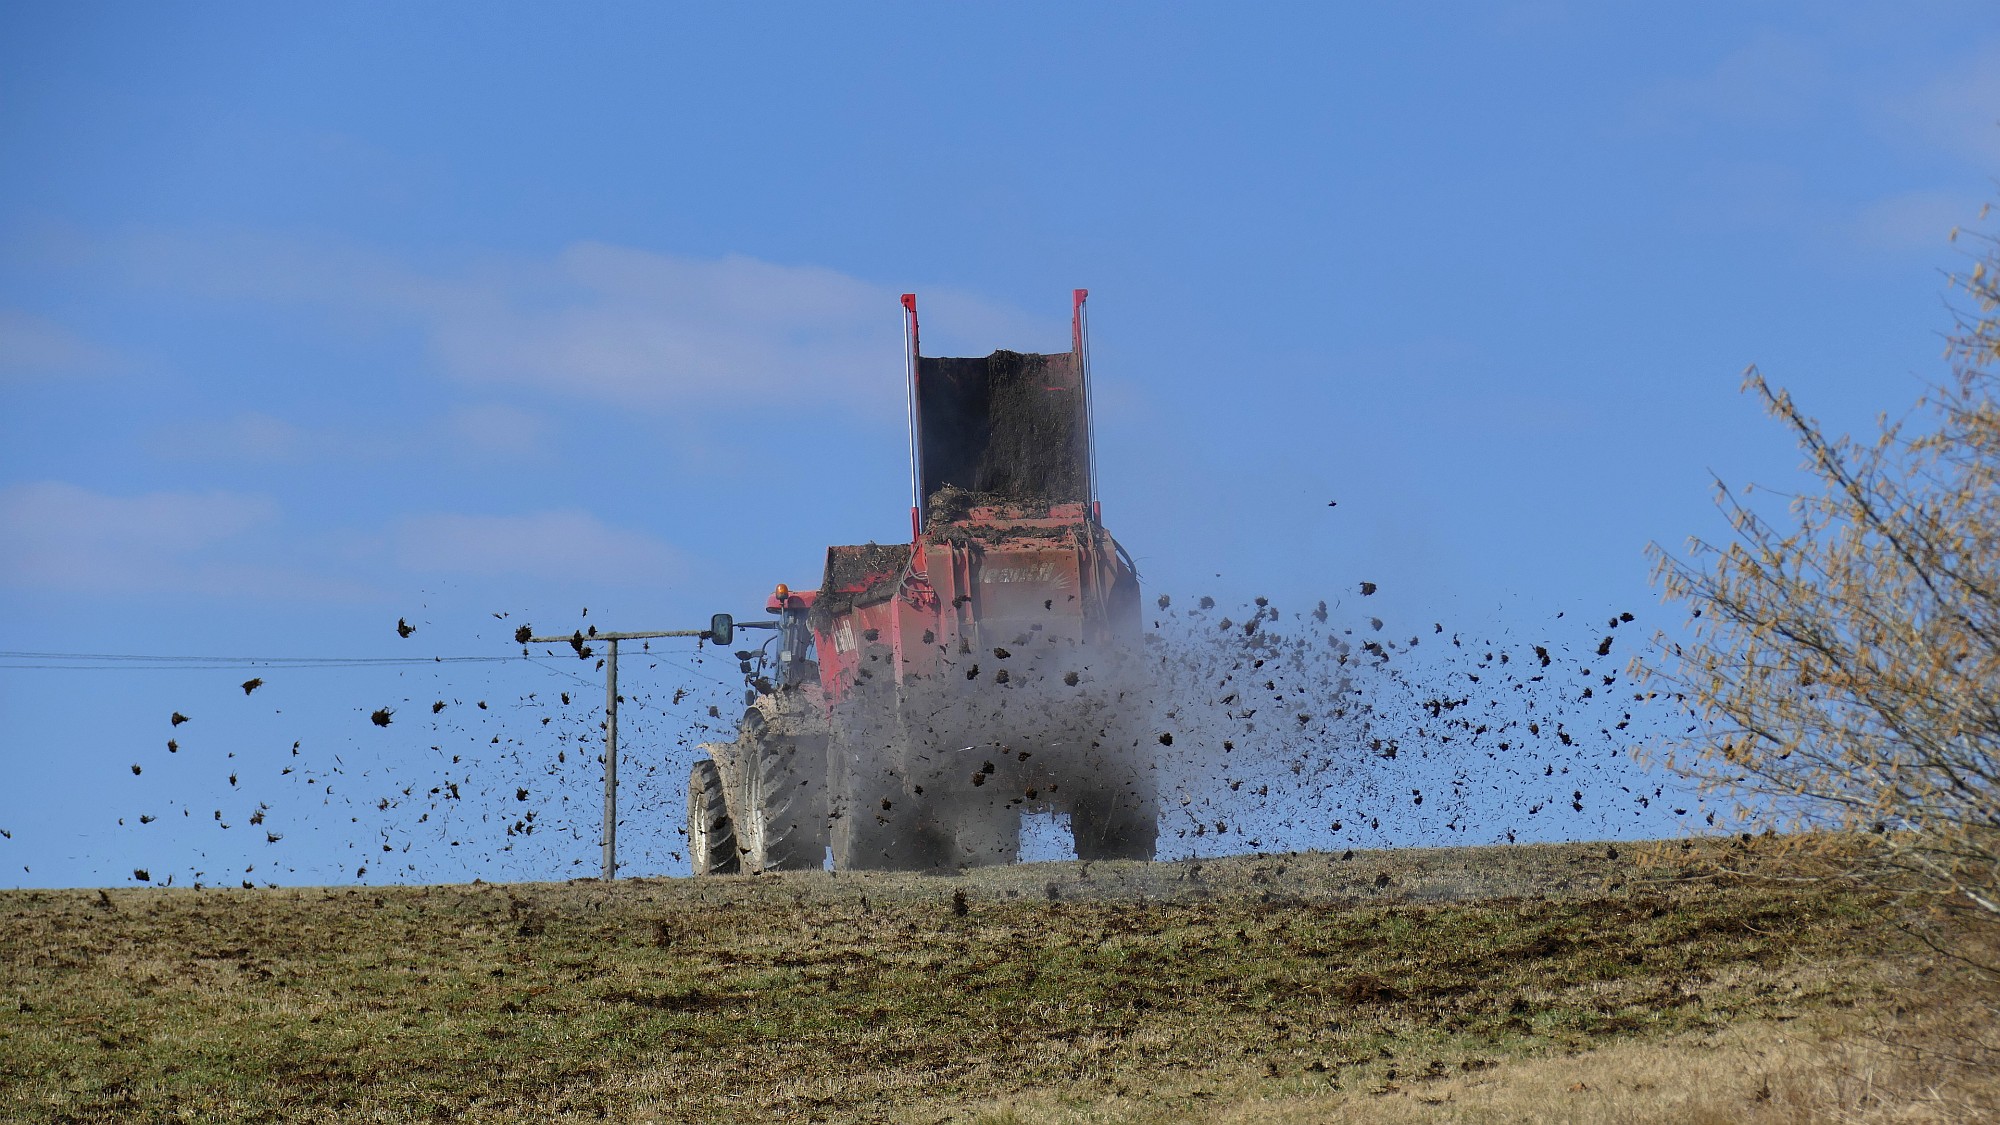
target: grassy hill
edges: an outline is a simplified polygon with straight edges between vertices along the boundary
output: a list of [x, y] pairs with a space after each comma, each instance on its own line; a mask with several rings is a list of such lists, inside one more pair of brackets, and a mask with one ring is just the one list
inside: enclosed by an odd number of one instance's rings
[[[1268, 856], [1163, 864], [1039, 864], [953, 875], [822, 874], [564, 884], [259, 890], [14, 891], [0, 894], [0, 1116], [10, 1120], [486, 1120], [1083, 1122], [1439, 1119], [1699, 1120], [1714, 1100], [1716, 1120], [1789, 1119], [1822, 1090], [1826, 1066], [1857, 1072], [1851, 1032], [1905, 999], [1924, 967], [1884, 952], [1874, 903], [1850, 888], [1731, 875], [1775, 864], [1749, 845], [1713, 843], [1648, 847], [1606, 844]], [[1884, 1084], [1874, 1104], [1910, 1109]]]

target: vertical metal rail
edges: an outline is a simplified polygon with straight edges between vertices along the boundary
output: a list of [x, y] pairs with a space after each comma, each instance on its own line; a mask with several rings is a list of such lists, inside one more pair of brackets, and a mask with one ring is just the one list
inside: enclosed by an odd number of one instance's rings
[[900, 298], [905, 314], [906, 360], [906, 391], [911, 472], [911, 517], [914, 538], [923, 534], [926, 522], [923, 510], [921, 428], [918, 377], [920, 338], [915, 293], [906, 293]]
[[1073, 350], [1077, 353], [1079, 364], [1079, 376], [1085, 402], [1088, 454], [1087, 514], [1093, 525], [1101, 525], [1101, 510], [1098, 491], [1098, 477], [1094, 419], [1094, 397], [1091, 392], [1088, 341], [1087, 289], [1078, 288], [1073, 291]]
[[1079, 575], [1089, 594], [1083, 605], [1088, 642], [1088, 624], [1094, 619], [1108, 621], [1108, 609], [1100, 547], [1102, 520], [1098, 489], [1098, 478], [1094, 418], [1094, 398], [1091, 393], [1088, 341], [1087, 289], [1073, 289], [1072, 332], [1072, 347], [1078, 362], [1079, 379], [1084, 400], [1087, 453], [1087, 482], [1085, 512], [1089, 530], [1086, 542], [1079, 545]]
[[603, 879], [608, 882], [616, 879], [617, 781], [618, 740], [618, 638], [612, 637], [608, 642], [606, 687], [607, 691], [604, 781]]

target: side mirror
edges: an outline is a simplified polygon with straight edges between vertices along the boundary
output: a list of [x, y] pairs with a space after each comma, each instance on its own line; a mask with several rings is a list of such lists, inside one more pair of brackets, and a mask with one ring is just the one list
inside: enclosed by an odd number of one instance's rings
[[712, 615], [708, 636], [711, 642], [719, 646], [727, 646], [733, 642], [734, 624], [732, 615], [725, 613]]

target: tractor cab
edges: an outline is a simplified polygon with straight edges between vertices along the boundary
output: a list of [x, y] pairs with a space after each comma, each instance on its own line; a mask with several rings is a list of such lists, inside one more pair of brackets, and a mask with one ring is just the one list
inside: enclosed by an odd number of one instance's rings
[[811, 608], [817, 597], [817, 591], [793, 592], [785, 583], [779, 583], [767, 601], [766, 610], [775, 615], [777, 630], [771, 646], [776, 650], [771, 659], [775, 671], [774, 682], [781, 690], [819, 681], [819, 668], [814, 656], [814, 640], [809, 621]]

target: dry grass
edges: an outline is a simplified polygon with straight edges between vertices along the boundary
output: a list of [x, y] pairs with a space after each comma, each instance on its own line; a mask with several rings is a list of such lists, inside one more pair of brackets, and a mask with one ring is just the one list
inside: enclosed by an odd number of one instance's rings
[[1441, 1119], [1516, 1120], [1593, 1107], [1575, 1121], [1660, 1120], [1635, 1084], [1717, 1091], [1720, 1106], [1755, 1074], [1748, 1051], [1772, 1049], [1770, 1110], [1792, 1103], [1790, 1079], [1849, 1049], [1823, 1036], [1888, 1006], [1913, 969], [1879, 953], [1876, 903], [1843, 886], [1761, 883], [1716, 873], [1720, 861], [1755, 866], [1757, 849], [1701, 847], [1648, 869], [1602, 845], [1257, 857], [1203, 863], [1034, 865], [949, 877], [818, 874], [597, 884], [242, 891], [144, 890], [0, 893], [0, 1117], [12, 1120], [302, 1120], [967, 1121], [1390, 1120], [1403, 1111]]
[[1937, 1008], [1884, 1022], [1822, 1013], [1798, 1021], [1748, 1021], [1710, 1033], [1676, 1036], [1660, 1042], [1622, 1042], [1587, 1051], [1517, 1059], [1477, 1071], [1374, 1082], [1362, 1089], [1308, 1096], [1255, 1095], [1204, 1111], [1167, 1111], [1139, 1100], [1086, 1106], [1036, 1098], [989, 1109], [974, 1118], [974, 1125], [1080, 1125], [1087, 1122], [1150, 1125], [1172, 1121], [1222, 1125], [1393, 1125], [1409, 1123], [1545, 1123], [1549, 1125], [1804, 1125], [1825, 1122], [1982, 1122], [2000, 1119], [2000, 1090], [1990, 1072], [1952, 1058], [1967, 1035], [1991, 1035], [1991, 1027], [1968, 1026], [1944, 997]]

